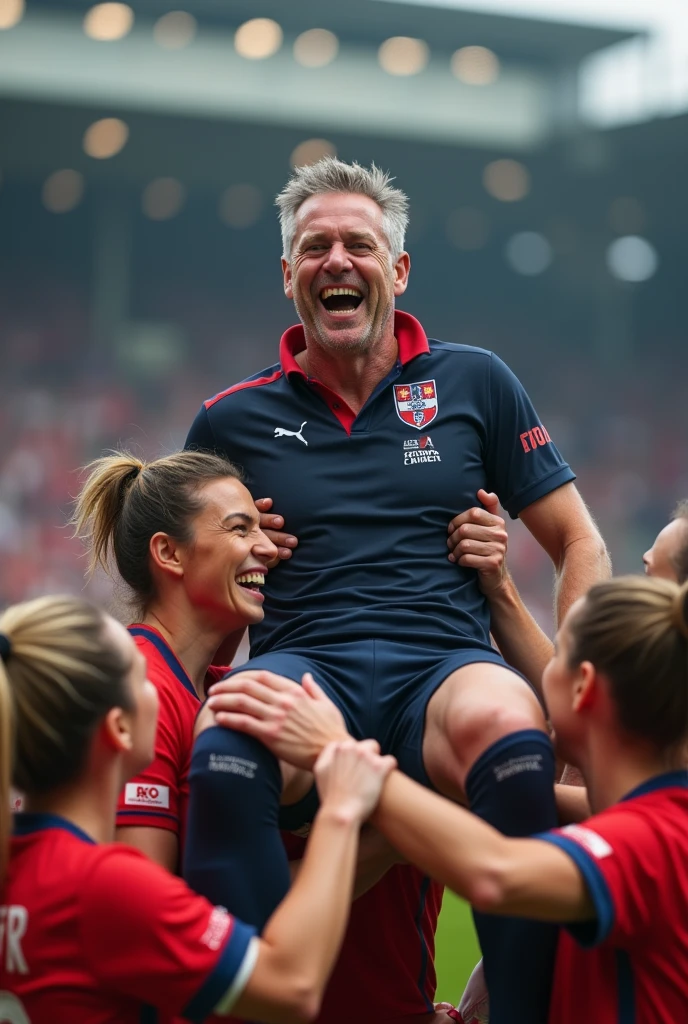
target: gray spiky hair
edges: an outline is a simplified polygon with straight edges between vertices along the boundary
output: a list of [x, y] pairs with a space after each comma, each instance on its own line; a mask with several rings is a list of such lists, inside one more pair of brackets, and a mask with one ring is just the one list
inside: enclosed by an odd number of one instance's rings
[[328, 156], [313, 164], [296, 168], [284, 188], [277, 196], [275, 201], [278, 206], [284, 258], [289, 261], [296, 228], [296, 215], [300, 206], [311, 196], [332, 192], [364, 195], [374, 200], [382, 211], [383, 228], [388, 241], [392, 258], [396, 259], [404, 249], [404, 240], [408, 222], [408, 199], [405, 193], [391, 185], [393, 178], [373, 163], [369, 169], [357, 163], [346, 163], [334, 157]]

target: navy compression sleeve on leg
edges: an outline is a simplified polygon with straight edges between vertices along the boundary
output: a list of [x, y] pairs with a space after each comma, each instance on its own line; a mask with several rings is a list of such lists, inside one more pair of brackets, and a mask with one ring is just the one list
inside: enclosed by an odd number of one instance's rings
[[[466, 793], [471, 811], [506, 835], [514, 837], [526, 837], [557, 826], [554, 790], [555, 757], [551, 742], [545, 734], [537, 730], [522, 730], [503, 738], [487, 749], [474, 764], [466, 780]], [[547, 1022], [558, 931], [557, 926], [518, 918], [510, 918], [474, 912], [474, 919], [484, 958], [485, 975], [490, 999], [490, 1024], [543, 1024]]]
[[279, 763], [263, 744], [251, 737], [215, 726], [201, 733], [194, 744], [189, 778], [190, 794], [183, 867], [184, 878], [194, 890], [260, 930], [289, 889], [290, 877], [287, 857], [279, 831], [278, 818], [282, 781]]

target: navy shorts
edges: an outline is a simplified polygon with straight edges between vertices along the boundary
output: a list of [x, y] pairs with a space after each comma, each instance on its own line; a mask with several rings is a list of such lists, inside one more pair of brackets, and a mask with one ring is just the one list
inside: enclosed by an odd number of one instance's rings
[[395, 755], [402, 771], [426, 786], [432, 786], [423, 765], [422, 750], [426, 708], [433, 694], [454, 671], [471, 663], [488, 662], [509, 668], [499, 653], [490, 647], [479, 645], [450, 652], [383, 640], [366, 640], [315, 647], [273, 651], [251, 659], [228, 675], [247, 669], [272, 671], [300, 683], [304, 673], [309, 672], [343, 713], [349, 731], [356, 739], [373, 738], [379, 742], [383, 753]]

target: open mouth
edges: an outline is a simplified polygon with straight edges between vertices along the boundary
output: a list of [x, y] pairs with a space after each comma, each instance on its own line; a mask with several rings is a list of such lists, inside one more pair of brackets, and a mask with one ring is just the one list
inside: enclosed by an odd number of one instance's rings
[[343, 286], [341, 287], [329, 287], [322, 290], [320, 294], [320, 300], [327, 311], [333, 313], [354, 313], [363, 300], [363, 296], [360, 290], [351, 286]]
[[240, 574], [235, 578], [238, 585], [243, 588], [256, 593], [260, 592], [260, 587], [264, 585], [265, 581], [265, 574], [255, 571], [253, 572]]

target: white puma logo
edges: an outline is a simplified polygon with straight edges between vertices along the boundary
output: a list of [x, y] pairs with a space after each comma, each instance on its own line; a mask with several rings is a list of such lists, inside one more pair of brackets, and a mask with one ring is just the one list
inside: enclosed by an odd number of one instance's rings
[[274, 437], [286, 436], [290, 436], [298, 438], [301, 441], [308, 447], [308, 441], [303, 437], [302, 433], [303, 429], [307, 423], [305, 420], [301, 425], [298, 431], [293, 431], [280, 427], [276, 427], [274, 431]]

